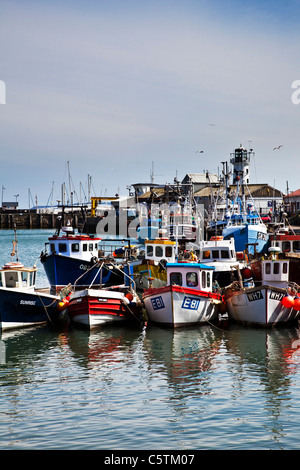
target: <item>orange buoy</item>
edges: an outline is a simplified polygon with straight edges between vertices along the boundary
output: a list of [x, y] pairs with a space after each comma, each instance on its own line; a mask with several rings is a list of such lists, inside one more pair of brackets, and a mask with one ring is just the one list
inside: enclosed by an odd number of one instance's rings
[[299, 311], [300, 309], [300, 299], [297, 295], [294, 299], [294, 303], [293, 306], [294, 310]]
[[129, 291], [125, 296], [130, 302], [132, 301], [134, 297], [133, 296]]
[[57, 309], [60, 311], [61, 311], [68, 307], [70, 296], [67, 296], [67, 297], [61, 300], [57, 305]]
[[242, 275], [244, 279], [247, 279], [252, 278], [253, 274], [251, 270], [252, 269], [246, 268], [244, 268], [242, 272]]
[[287, 308], [290, 308], [294, 306], [294, 298], [292, 296], [287, 294], [287, 295], [284, 296], [281, 302], [282, 302], [283, 306]]

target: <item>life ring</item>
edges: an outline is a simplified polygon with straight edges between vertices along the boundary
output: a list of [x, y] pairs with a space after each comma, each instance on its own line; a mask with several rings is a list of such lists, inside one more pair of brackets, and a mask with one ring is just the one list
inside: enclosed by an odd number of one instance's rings
[[3, 267], [3, 269], [9, 269], [22, 268], [25, 266], [21, 263], [17, 262], [10, 262], [6, 263]]
[[212, 241], [220, 241], [224, 239], [224, 237], [222, 236], [213, 236], [209, 239]]

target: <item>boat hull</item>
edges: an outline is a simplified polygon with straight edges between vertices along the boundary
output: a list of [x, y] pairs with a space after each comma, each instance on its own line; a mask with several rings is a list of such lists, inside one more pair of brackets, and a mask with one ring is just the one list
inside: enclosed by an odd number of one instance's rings
[[57, 305], [60, 299], [56, 296], [42, 293], [37, 290], [30, 292], [26, 292], [16, 289], [12, 289], [0, 288], [0, 327], [2, 331], [12, 329], [24, 328], [48, 323], [57, 321], [60, 312], [57, 309]]
[[233, 237], [235, 242], [235, 250], [238, 252], [243, 251], [248, 248], [248, 253], [254, 254], [254, 246], [250, 244], [256, 244], [255, 249], [257, 253], [264, 253], [267, 249], [269, 245], [269, 238], [266, 227], [262, 224], [247, 224], [243, 225], [230, 225], [223, 229], [222, 236], [223, 234], [225, 241]]
[[72, 293], [68, 306], [68, 312], [71, 322], [92, 329], [103, 326], [131, 321], [135, 321], [141, 317], [141, 304], [134, 302], [129, 302], [124, 293], [101, 289], [84, 289], [84, 290]]
[[286, 289], [277, 288], [272, 286], [264, 285], [259, 287], [247, 288], [242, 291], [231, 292], [226, 295], [227, 310], [230, 318], [238, 323], [247, 324], [251, 324], [265, 327], [294, 322], [300, 318], [300, 312], [293, 309], [284, 307], [281, 301], [286, 293]]
[[59, 292], [62, 288], [70, 283], [74, 284], [76, 280], [76, 286], [80, 288], [84, 288], [92, 284], [95, 286], [101, 284], [107, 286], [122, 284], [124, 279], [120, 270], [115, 270], [112, 265], [103, 266], [100, 273], [99, 270], [99, 264], [65, 256], [56, 254], [51, 254], [42, 256], [41, 260], [52, 291]]
[[149, 289], [145, 291], [143, 298], [147, 314], [149, 321], [172, 327], [178, 327], [206, 323], [217, 319], [218, 315], [218, 306], [221, 302], [221, 296], [217, 294], [193, 289], [185, 288], [174, 285], [170, 286], [169, 285], [162, 288], [154, 289]]

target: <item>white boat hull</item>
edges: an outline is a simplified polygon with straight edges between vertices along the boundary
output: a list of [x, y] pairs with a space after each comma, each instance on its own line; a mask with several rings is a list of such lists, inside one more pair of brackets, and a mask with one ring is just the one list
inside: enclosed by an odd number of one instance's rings
[[267, 285], [263, 285], [263, 286], [251, 288], [247, 288], [242, 291], [238, 291], [227, 294], [226, 300], [228, 313], [233, 320], [240, 323], [253, 324], [261, 326], [274, 326], [278, 324], [296, 321], [300, 316], [300, 312], [293, 309], [284, 307], [282, 303], [282, 299], [287, 291], [283, 289]]
[[218, 315], [218, 305], [221, 301], [220, 295], [214, 293], [181, 287], [173, 285], [174, 286], [166, 286], [162, 288], [154, 289], [150, 289], [146, 291], [143, 297], [146, 310], [149, 321], [169, 326], [177, 327], [205, 323], [215, 320]]

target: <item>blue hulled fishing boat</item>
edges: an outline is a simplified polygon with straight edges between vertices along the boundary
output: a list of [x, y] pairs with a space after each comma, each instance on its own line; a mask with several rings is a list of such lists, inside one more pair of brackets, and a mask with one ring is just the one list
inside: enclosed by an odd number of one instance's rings
[[[119, 268], [115, 269], [112, 262], [106, 263], [104, 257], [104, 253], [99, 252], [101, 238], [81, 233], [75, 233], [73, 226], [62, 227], [63, 234], [61, 235], [59, 231], [56, 234], [49, 238], [45, 245], [45, 251], [41, 253], [40, 259], [53, 292], [59, 292], [64, 287], [70, 284], [74, 285], [78, 288], [86, 288], [90, 285], [107, 286], [122, 284], [124, 280]], [[102, 269], [99, 271], [99, 262], [103, 263]]]
[[223, 213], [221, 218], [217, 216], [219, 210], [214, 208], [214, 218], [207, 229], [213, 234], [218, 231], [227, 241], [234, 237], [236, 252], [243, 251], [247, 249], [249, 253], [262, 253], [266, 252], [269, 246], [269, 237], [266, 225], [262, 221], [260, 216], [256, 210], [251, 194], [247, 186], [249, 179], [250, 156], [254, 154], [251, 148], [249, 152], [241, 146], [232, 154], [231, 162], [233, 165], [233, 183], [235, 186], [235, 192], [234, 196], [229, 196], [228, 185], [228, 180], [229, 174], [227, 170], [227, 161], [225, 171], [223, 171], [225, 182], [225, 195], [221, 205]]

